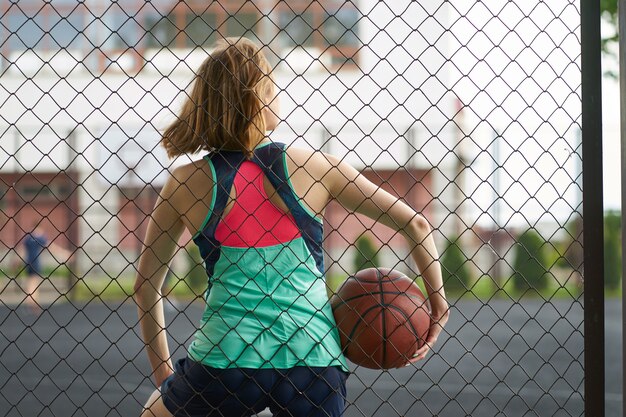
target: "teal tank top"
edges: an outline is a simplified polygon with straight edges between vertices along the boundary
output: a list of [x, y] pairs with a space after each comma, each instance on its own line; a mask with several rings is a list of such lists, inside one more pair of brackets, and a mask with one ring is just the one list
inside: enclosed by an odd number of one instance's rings
[[204, 158], [211, 168], [214, 183], [212, 203], [202, 227], [193, 237], [205, 262], [208, 279], [208, 286], [205, 294], [206, 306], [199, 326], [188, 349], [189, 357], [208, 366], [218, 368], [267, 368], [286, 369], [298, 366], [324, 367], [337, 365], [347, 372], [348, 367], [341, 349], [340, 340], [327, 293], [324, 275], [322, 245], [323, 223], [302, 203], [294, 191], [287, 172], [285, 144], [271, 143], [256, 148], [250, 162], [254, 163], [268, 179], [289, 210], [290, 216], [299, 233], [292, 239], [271, 245], [227, 246], [225, 238], [216, 239], [216, 234], [222, 222], [232, 186], [238, 177], [240, 168], [247, 160], [241, 152], [222, 151], [209, 154]]

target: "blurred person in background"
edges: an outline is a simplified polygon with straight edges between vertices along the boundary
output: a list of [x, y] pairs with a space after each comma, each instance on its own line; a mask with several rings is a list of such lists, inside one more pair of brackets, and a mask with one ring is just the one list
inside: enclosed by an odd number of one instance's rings
[[62, 259], [66, 262], [72, 256], [72, 252], [51, 241], [42, 225], [41, 219], [39, 220], [31, 220], [25, 230], [27, 231], [17, 245], [18, 256], [23, 264], [27, 275], [25, 287], [21, 289], [25, 292], [26, 297], [24, 301], [27, 307], [29, 312], [35, 315], [39, 315], [42, 310], [39, 294], [39, 290], [45, 277], [42, 268], [42, 255], [45, 249], [50, 251], [55, 259]]

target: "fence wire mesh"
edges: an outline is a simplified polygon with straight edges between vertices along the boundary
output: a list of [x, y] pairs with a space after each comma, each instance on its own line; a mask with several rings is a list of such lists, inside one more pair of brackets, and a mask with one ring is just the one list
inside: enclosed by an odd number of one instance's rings
[[[332, 415], [332, 400], [345, 416], [494, 415], [578, 416], [583, 414], [582, 189], [580, 58], [580, 14], [578, 2], [567, 1], [308, 1], [59, 1], [19, 0], [0, 5], [0, 283], [0, 409], [10, 416], [140, 415], [169, 361], [186, 367], [189, 399], [181, 386], [165, 403], [183, 415]], [[441, 277], [451, 316], [427, 358], [399, 368], [371, 369], [344, 361], [330, 301], [345, 280], [367, 267], [392, 268], [414, 279], [431, 301], [440, 300], [444, 289], [425, 284], [422, 273]], [[269, 66], [255, 53], [238, 63], [219, 52], [243, 36], [259, 46]], [[429, 232], [417, 234], [403, 221], [408, 206], [429, 222]], [[319, 368], [349, 366], [345, 391]], [[146, 344], [161, 350], [166, 331], [169, 357], [147, 359]], [[193, 377], [191, 361], [223, 371]], [[423, 251], [432, 239], [439, 253], [428, 262]], [[224, 69], [219, 80], [211, 79], [210, 65]], [[389, 353], [394, 344], [373, 332]], [[283, 376], [285, 368], [311, 371]], [[160, 142], [170, 142], [171, 160]]]

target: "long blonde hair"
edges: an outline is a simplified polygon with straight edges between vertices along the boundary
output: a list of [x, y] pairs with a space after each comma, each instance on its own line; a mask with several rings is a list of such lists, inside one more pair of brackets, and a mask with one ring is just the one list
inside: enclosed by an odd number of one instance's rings
[[273, 89], [273, 82], [270, 75], [271, 67], [264, 54], [254, 42], [245, 38], [227, 38], [217, 43], [214, 49], [199, 68], [194, 80], [191, 93], [184, 102], [179, 117], [164, 131], [161, 143], [170, 158], [185, 154], [192, 154], [201, 151], [238, 150], [249, 156], [256, 145], [265, 136], [266, 126], [262, 111], [265, 106], [264, 102]]

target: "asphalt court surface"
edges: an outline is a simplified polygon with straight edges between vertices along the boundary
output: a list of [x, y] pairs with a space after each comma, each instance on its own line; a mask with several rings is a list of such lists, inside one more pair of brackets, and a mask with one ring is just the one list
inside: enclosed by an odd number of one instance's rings
[[[542, 300], [525, 300], [520, 303], [503, 300], [493, 300], [487, 304], [477, 301], [456, 301], [445, 335], [440, 338], [436, 351], [427, 360], [410, 367], [391, 371], [355, 369], [348, 381], [348, 416], [572, 416], [583, 416], [583, 308], [580, 301], [568, 299], [546, 303]], [[0, 416], [138, 416], [142, 405], [155, 387], [145, 375], [150, 371], [139, 333], [136, 309], [132, 301], [121, 303], [105, 303], [95, 300], [86, 304], [54, 303], [39, 317], [32, 316], [22, 307], [0, 305]], [[621, 417], [621, 302], [611, 298], [607, 303], [607, 395], [607, 417]], [[173, 358], [181, 358], [202, 312], [200, 303], [195, 303], [178, 312], [171, 309], [166, 312]]]

